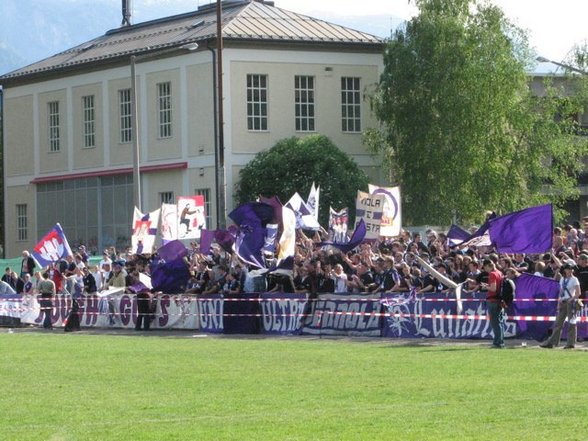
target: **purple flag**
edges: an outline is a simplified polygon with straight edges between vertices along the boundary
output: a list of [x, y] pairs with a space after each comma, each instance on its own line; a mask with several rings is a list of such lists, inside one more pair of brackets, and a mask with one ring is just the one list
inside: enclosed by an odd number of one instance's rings
[[365, 237], [367, 232], [365, 223], [363, 219], [361, 219], [358, 224], [349, 241], [349, 242], [343, 244], [330, 241], [321, 242], [320, 246], [330, 245], [340, 250], [341, 252], [346, 253], [352, 250], [357, 246], [362, 243]]
[[150, 264], [152, 286], [155, 291], [161, 291], [165, 293], [176, 293], [185, 291], [186, 285], [190, 277], [189, 268], [184, 259], [188, 252], [185, 246], [179, 240], [174, 240], [159, 248], [157, 252], [159, 259], [154, 261]]
[[200, 244], [200, 253], [205, 255], [209, 253], [210, 252], [210, 248], [214, 239], [215, 234], [217, 230], [212, 230], [202, 229], [201, 231]]
[[265, 225], [273, 219], [274, 214], [273, 207], [268, 204], [256, 202], [249, 202], [238, 207], [228, 215], [239, 227], [240, 231], [235, 241], [235, 250], [239, 257], [245, 262], [259, 268], [265, 268], [262, 251], [265, 241]]
[[550, 250], [552, 245], [553, 222], [552, 207], [550, 203], [545, 205], [539, 206], [529, 208], [494, 218], [489, 220], [489, 228], [490, 238], [493, 244], [495, 244], [497, 251], [503, 253], [542, 253]]
[[[534, 316], [555, 315], [557, 302], [547, 302], [548, 299], [556, 299], [559, 292], [559, 283], [553, 279], [531, 275], [532, 274], [524, 273], [515, 279], [516, 292], [515, 293], [515, 301], [512, 307], [514, 311], [515, 315]], [[526, 333], [539, 341], [543, 340], [547, 335], [548, 331], [553, 324], [549, 322], [520, 320], [518, 323], [520, 333]]]
[[273, 207], [274, 217], [272, 223], [282, 224], [282, 203], [276, 195], [270, 198], [260, 197], [260, 202], [265, 203]]
[[471, 234], [454, 224], [450, 228], [447, 234], [448, 241], [450, 247], [456, 246], [460, 244], [471, 237]]
[[238, 227], [234, 225], [230, 225], [227, 229], [216, 230], [214, 237], [216, 242], [227, 252], [232, 253], [233, 249], [232, 248], [239, 231]]

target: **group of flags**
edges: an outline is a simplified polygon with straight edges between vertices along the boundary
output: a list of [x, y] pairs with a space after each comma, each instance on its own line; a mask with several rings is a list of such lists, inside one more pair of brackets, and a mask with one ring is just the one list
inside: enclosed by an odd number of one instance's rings
[[[283, 205], [276, 196], [244, 204], [233, 210], [228, 216], [235, 224], [226, 229], [210, 230], [206, 228], [205, 200], [203, 196], [179, 197], [176, 204], [164, 204], [158, 209], [148, 213], [142, 213], [135, 207], [132, 228], [132, 251], [138, 254], [154, 252], [157, 235], [159, 231], [163, 245], [185, 239], [200, 239], [200, 253], [208, 254], [213, 241], [227, 251], [234, 252], [245, 262], [254, 267], [267, 268], [267, 256], [271, 256], [275, 265], [288, 261], [294, 256], [298, 230], [325, 231], [318, 222], [320, 188], [313, 183], [306, 201], [297, 192]], [[516, 253], [540, 253], [550, 250], [553, 227], [552, 205], [547, 204], [499, 216], [490, 217], [486, 223], [475, 232], [469, 233], [454, 224], [447, 234], [450, 246], [494, 245], [499, 252]], [[402, 227], [400, 187], [382, 187], [369, 184], [369, 193], [358, 191], [356, 201], [356, 223], [352, 234], [348, 234], [348, 208], [337, 211], [330, 207], [328, 238], [320, 245], [329, 245], [346, 252], [353, 249], [365, 240], [399, 236]], [[43, 266], [73, 254], [60, 224], [56, 224], [39, 242], [33, 250], [33, 257]]]

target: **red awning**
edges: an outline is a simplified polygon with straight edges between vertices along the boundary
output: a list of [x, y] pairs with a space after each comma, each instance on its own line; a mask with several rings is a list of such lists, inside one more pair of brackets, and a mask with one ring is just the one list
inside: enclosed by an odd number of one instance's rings
[[[133, 173], [133, 168], [121, 168], [119, 169], [111, 169], [86, 172], [81, 172], [68, 174], [47, 176], [38, 177], [32, 180], [30, 184], [36, 184], [53, 182], [67, 180], [95, 177], [102, 177], [129, 174]], [[173, 163], [154, 165], [149, 165], [140, 167], [140, 172], [145, 173], [158, 172], [172, 170], [187, 169], [187, 162], [179, 162], [177, 163]]]

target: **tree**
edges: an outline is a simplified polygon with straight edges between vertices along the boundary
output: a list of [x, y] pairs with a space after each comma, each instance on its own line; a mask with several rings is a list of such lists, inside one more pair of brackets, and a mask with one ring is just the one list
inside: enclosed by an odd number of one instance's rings
[[353, 216], [357, 190], [367, 191], [368, 179], [366, 175], [350, 157], [335, 146], [329, 138], [321, 135], [314, 135], [303, 138], [294, 137], [280, 141], [270, 149], [261, 152], [240, 171], [240, 180], [236, 187], [235, 196], [238, 204], [254, 200], [260, 196], [271, 197], [275, 195], [279, 197], [282, 203], [286, 203], [295, 192], [299, 192], [304, 200], [307, 196], [313, 182], [320, 187], [320, 225], [327, 225], [329, 205], [338, 210], [348, 206]]
[[[371, 143], [371, 148], [380, 153], [402, 187], [404, 203], [403, 215], [408, 223], [448, 224], [456, 217], [461, 223], [481, 222], [486, 209], [502, 213], [550, 201], [559, 205], [576, 195], [575, 182], [581, 167], [580, 159], [587, 153], [586, 141], [579, 141], [572, 128], [573, 123], [561, 115], [570, 115], [582, 106], [579, 97], [567, 96], [564, 101], [531, 96], [526, 69], [533, 59], [525, 33], [510, 23], [499, 8], [482, 1], [470, 0], [415, 0], [420, 13], [394, 34], [387, 46], [384, 57], [384, 71], [371, 103], [381, 124], [385, 142]], [[366, 135], [366, 142], [379, 138], [374, 133]], [[549, 89], [548, 98], [560, 96]]]

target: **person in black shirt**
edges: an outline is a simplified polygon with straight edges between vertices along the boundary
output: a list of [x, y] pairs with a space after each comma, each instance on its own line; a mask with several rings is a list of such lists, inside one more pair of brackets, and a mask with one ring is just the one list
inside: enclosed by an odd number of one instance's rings
[[581, 299], [585, 299], [588, 291], [588, 254], [581, 254], [577, 260], [577, 265], [574, 270], [574, 274], [578, 279], [580, 283], [580, 288], [581, 292], [580, 297]]

